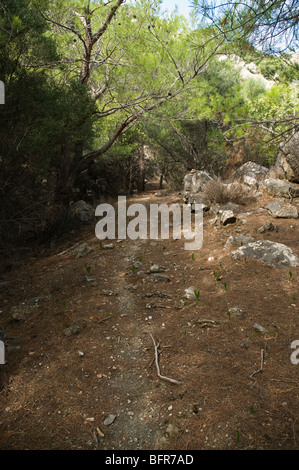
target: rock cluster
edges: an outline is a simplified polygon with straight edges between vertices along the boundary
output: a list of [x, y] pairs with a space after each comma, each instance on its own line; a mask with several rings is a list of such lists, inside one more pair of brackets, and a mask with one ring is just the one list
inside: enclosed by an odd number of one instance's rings
[[[275, 165], [269, 169], [254, 162], [248, 162], [244, 164], [233, 173], [228, 180], [222, 183], [228, 188], [237, 182], [245, 191], [249, 188], [254, 191], [257, 196], [267, 195], [273, 198], [265, 208], [271, 217], [277, 219], [298, 219], [298, 203], [293, 200], [299, 197], [299, 132], [297, 132], [281, 146]], [[293, 253], [291, 249], [283, 244], [265, 240], [254, 241], [253, 237], [236, 237], [230, 236], [226, 243], [225, 248], [242, 243], [240, 247], [231, 253], [232, 258], [236, 260], [243, 258], [254, 258], [269, 266], [280, 268], [293, 267], [299, 267], [299, 258]], [[225, 205], [212, 204], [208, 207], [204, 205], [205, 199], [205, 185], [214, 179], [207, 172], [193, 170], [184, 177], [184, 202], [193, 207], [194, 203], [204, 204], [203, 208], [214, 217], [209, 223], [215, 225], [222, 226], [235, 223], [243, 217], [238, 213], [238, 205], [230, 203]], [[269, 222], [258, 229], [259, 234], [271, 231], [278, 231], [278, 227]]]

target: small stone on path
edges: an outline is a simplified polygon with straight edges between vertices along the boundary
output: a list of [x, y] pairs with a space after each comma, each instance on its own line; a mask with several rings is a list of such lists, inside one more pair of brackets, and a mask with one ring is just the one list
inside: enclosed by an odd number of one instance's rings
[[110, 426], [115, 420], [117, 416], [112, 414], [111, 414], [105, 419], [103, 424], [106, 426]]

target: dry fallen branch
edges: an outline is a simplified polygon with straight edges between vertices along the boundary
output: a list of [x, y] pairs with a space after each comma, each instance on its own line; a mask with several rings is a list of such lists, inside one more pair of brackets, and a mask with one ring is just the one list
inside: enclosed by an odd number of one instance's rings
[[107, 321], [107, 320], [112, 318], [112, 316], [109, 316], [105, 318], [98, 321], [98, 323], [102, 323], [106, 321]]
[[152, 339], [154, 345], [155, 351], [155, 360], [157, 371], [158, 377], [163, 380], [167, 381], [171, 383], [178, 384], [178, 385], [182, 383], [180, 382], [175, 380], [161, 375], [160, 371], [159, 362], [159, 354], [158, 350], [159, 346], [159, 343], [156, 343], [151, 333], [149, 333]]
[[81, 242], [77, 242], [76, 244], [67, 249], [62, 252], [59, 253], [55, 256], [61, 256], [76, 248], [79, 244]]
[[264, 349], [262, 349], [261, 352], [261, 364], [260, 369], [259, 369], [251, 374], [250, 377], [252, 379], [254, 375], [263, 371], [264, 357]]

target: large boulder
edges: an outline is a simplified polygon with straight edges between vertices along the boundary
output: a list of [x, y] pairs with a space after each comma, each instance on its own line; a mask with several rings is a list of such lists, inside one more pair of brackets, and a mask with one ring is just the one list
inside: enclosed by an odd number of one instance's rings
[[88, 204], [84, 201], [80, 200], [71, 205], [70, 212], [71, 218], [75, 220], [80, 224], [84, 224], [89, 222], [93, 220], [95, 216], [95, 210]]
[[184, 177], [184, 186], [183, 199], [186, 204], [191, 204], [192, 207], [196, 203], [200, 204], [204, 204], [203, 194], [204, 188], [206, 184], [212, 181], [212, 177], [205, 171], [199, 171], [193, 170]]
[[259, 188], [265, 191], [272, 196], [276, 197], [293, 198], [299, 197], [299, 185], [291, 183], [287, 181], [275, 178], [268, 178], [260, 183]]
[[242, 182], [251, 186], [258, 187], [258, 182], [266, 178], [269, 170], [265, 167], [251, 161], [244, 164], [239, 168], [230, 176], [229, 181], [237, 181]]
[[184, 181], [184, 194], [192, 194], [199, 193], [203, 191], [204, 187], [208, 182], [212, 181], [212, 177], [205, 171], [199, 171], [193, 170], [185, 176]]
[[298, 212], [297, 208], [293, 205], [284, 201], [283, 199], [278, 199], [269, 203], [267, 206], [268, 211], [271, 216], [275, 218], [293, 218], [297, 219], [298, 217]]
[[286, 178], [289, 182], [299, 183], [299, 132], [296, 132], [294, 135], [281, 145], [279, 154], [273, 169], [276, 173], [278, 177], [282, 177]]
[[280, 243], [276, 243], [268, 240], [260, 240], [255, 242], [249, 243], [239, 248], [231, 253], [232, 258], [235, 260], [239, 260], [242, 258], [253, 258], [258, 260], [268, 266], [275, 267], [280, 269], [282, 268], [299, 267], [299, 259], [293, 252], [290, 248], [285, 245]]

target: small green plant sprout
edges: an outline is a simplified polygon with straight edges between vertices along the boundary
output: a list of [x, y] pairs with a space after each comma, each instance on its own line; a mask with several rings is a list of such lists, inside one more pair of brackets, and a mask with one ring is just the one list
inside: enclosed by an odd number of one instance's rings
[[101, 241], [100, 242], [100, 249], [102, 250], [103, 249], [103, 245]]
[[200, 294], [199, 290], [197, 291], [198, 290], [194, 290], [194, 294], [196, 298], [196, 300], [199, 300], [200, 298]]
[[62, 306], [65, 311], [66, 307], [66, 302], [64, 301], [63, 300], [62, 305]]
[[141, 263], [143, 263], [143, 258], [141, 256], [139, 259], [140, 264]]
[[270, 276], [270, 274], [268, 273], [266, 273], [266, 277], [269, 278]]
[[194, 259], [194, 253], [192, 253], [191, 258], [193, 261]]
[[237, 443], [240, 444], [240, 434], [238, 430], [237, 435]]
[[91, 270], [91, 266], [86, 266], [87, 273], [90, 274]]
[[289, 276], [291, 282], [293, 280], [293, 276], [292, 271], [289, 271]]
[[252, 406], [250, 406], [250, 414], [253, 415], [254, 415], [254, 407]]
[[136, 269], [134, 265], [132, 265], [131, 269], [132, 273], [134, 273]]
[[224, 282], [224, 291], [227, 292], [227, 284], [228, 283]]
[[214, 271], [213, 275], [214, 273], [215, 282], [219, 282], [217, 281], [221, 280], [222, 276], [221, 277], [221, 272], [218, 272]]

